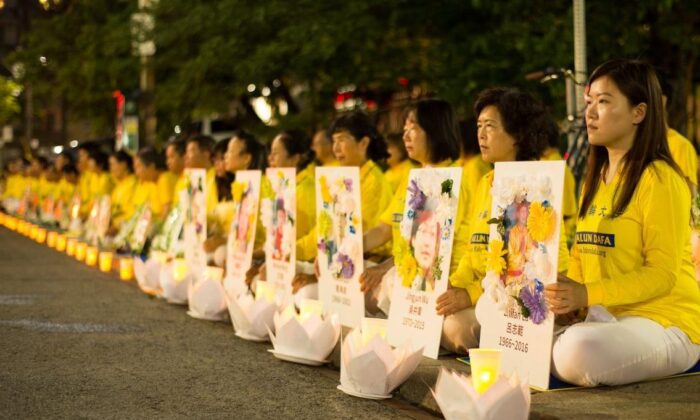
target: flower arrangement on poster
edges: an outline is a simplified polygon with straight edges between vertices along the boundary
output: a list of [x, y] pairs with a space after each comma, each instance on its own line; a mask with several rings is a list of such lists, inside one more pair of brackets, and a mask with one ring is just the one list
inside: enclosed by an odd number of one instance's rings
[[353, 278], [356, 270], [356, 261], [362, 258], [362, 252], [357, 245], [357, 241], [345, 241], [350, 236], [357, 235], [360, 221], [356, 214], [356, 204], [353, 192], [353, 180], [348, 177], [338, 177], [334, 182], [330, 182], [326, 176], [322, 176], [318, 179], [321, 190], [322, 205], [318, 218], [318, 232], [319, 238], [318, 245], [319, 257], [324, 258], [329, 271], [336, 280], [342, 279], [347, 280]]
[[549, 254], [559, 249], [552, 250], [551, 240], [556, 230], [559, 216], [551, 204], [552, 196], [550, 177], [533, 175], [529, 176], [506, 177], [495, 180], [492, 189], [492, 194], [497, 213], [488, 223], [497, 225], [497, 234], [491, 236], [485, 257], [486, 273], [483, 284], [487, 295], [498, 304], [500, 309], [515, 309], [525, 318], [536, 324], [540, 324], [549, 316], [544, 297], [544, 279], [550, 278], [555, 270], [550, 261]]
[[454, 219], [457, 211], [461, 182], [461, 168], [427, 168], [411, 170], [409, 177], [408, 186], [403, 215], [400, 225], [400, 234], [395, 239], [394, 253], [397, 277], [391, 292], [391, 305], [389, 311], [389, 327], [387, 337], [391, 345], [398, 346], [410, 341], [414, 347], [422, 347], [424, 356], [434, 358], [438, 356], [443, 317], [437, 314], [435, 302], [439, 296], [447, 290], [455, 223]]
[[401, 236], [396, 239], [395, 254], [398, 275], [402, 285], [416, 291], [434, 291], [436, 281], [442, 279], [444, 255], [439, 254], [441, 241], [449, 237], [452, 224], [451, 208], [453, 195], [453, 179], [447, 179], [441, 182], [435, 182], [431, 177], [411, 179], [408, 190], [406, 217], [401, 221]]
[[272, 185], [272, 193], [270, 197], [264, 197], [261, 203], [261, 210], [262, 222], [266, 230], [266, 237], [265, 248], [266, 254], [271, 260], [289, 262], [295, 243], [295, 189], [291, 188], [293, 184], [291, 177], [295, 173], [293, 169], [289, 170], [269, 169], [267, 175]]

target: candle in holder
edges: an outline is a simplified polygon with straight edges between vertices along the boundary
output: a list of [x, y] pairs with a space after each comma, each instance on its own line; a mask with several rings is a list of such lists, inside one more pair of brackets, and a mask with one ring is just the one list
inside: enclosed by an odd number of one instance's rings
[[256, 281], [256, 300], [264, 299], [271, 303], [274, 303], [276, 298], [276, 293], [277, 291], [275, 285], [264, 281]]
[[61, 234], [57, 234], [56, 241], [56, 247], [55, 249], [60, 252], [64, 252], [66, 249], [67, 239], [65, 235]]
[[497, 349], [485, 349], [476, 348], [469, 349], [469, 353], [472, 377], [472, 382], [473, 386], [478, 393], [483, 393], [497, 380], [500, 371], [501, 357], [501, 351]]
[[210, 280], [213, 280], [217, 282], [221, 282], [223, 278], [224, 271], [223, 268], [218, 267], [214, 266], [207, 266], [207, 275]]
[[185, 258], [176, 258], [173, 263], [173, 279], [178, 283], [185, 279], [188, 270]]
[[322, 317], [323, 313], [323, 304], [321, 301], [312, 299], [302, 299], [300, 306], [300, 319], [302, 322], [311, 317], [315, 315]]
[[386, 338], [387, 319], [371, 318], [366, 317], [362, 319], [361, 324], [362, 340], [364, 344], [368, 343], [378, 334], [382, 339]]
[[35, 236], [35, 240], [39, 243], [43, 243], [46, 241], [47, 237], [47, 233], [46, 229], [40, 228], [38, 228], [36, 233]]
[[35, 225], [31, 224], [33, 225], [30, 225], [29, 234], [30, 239], [35, 240], [37, 239], [37, 235], [39, 230], [39, 227]]
[[51, 248], [55, 248], [56, 246], [57, 241], [58, 233], [54, 231], [51, 231], [47, 233], [46, 242], [47, 246]]
[[133, 257], [127, 256], [122, 256], [119, 260], [119, 267], [120, 279], [123, 281], [131, 281], [134, 276], [134, 272]]
[[76, 260], [80, 261], [84, 261], [86, 256], [87, 248], [87, 243], [83, 242], [78, 242], [75, 249], [75, 256]]
[[112, 270], [113, 258], [113, 253], [109, 251], [103, 251], [99, 253], [99, 269], [103, 272], [109, 272]]
[[77, 241], [77, 239], [73, 238], [69, 238], [68, 240], [67, 238], [66, 254], [69, 256], [74, 256], [76, 251]]
[[167, 257], [168, 259], [167, 253], [166, 253], [162, 251], [152, 251], [151, 254], [151, 258], [152, 258], [156, 261], [161, 264], [165, 264], [167, 261]]
[[97, 264], [98, 256], [98, 252], [99, 252], [97, 247], [88, 247], [86, 253], [85, 261], [86, 265], [91, 266], [96, 266]]

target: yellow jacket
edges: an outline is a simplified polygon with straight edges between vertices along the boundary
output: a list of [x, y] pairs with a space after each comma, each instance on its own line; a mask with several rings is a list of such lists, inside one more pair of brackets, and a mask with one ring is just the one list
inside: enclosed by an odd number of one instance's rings
[[665, 327], [676, 326], [685, 332], [695, 344], [700, 344], [700, 290], [695, 279], [690, 247], [690, 191], [684, 179], [665, 163], [655, 162], [648, 166], [638, 183], [634, 194], [625, 212], [617, 217], [610, 218], [615, 191], [620, 185], [619, 174], [608, 186], [602, 181], [585, 217], [578, 220], [576, 241], [572, 249], [569, 277], [586, 285], [589, 305], [599, 304], [605, 306], [614, 316], [639, 316], [654, 320]]
[[162, 207], [158, 199], [157, 192], [157, 184], [152, 181], [138, 181], [136, 187], [135, 192], [132, 197], [130, 205], [127, 210], [125, 219], [131, 218], [141, 206], [145, 205], [149, 207], [154, 218], [160, 217], [158, 216], [162, 214]]
[[467, 182], [467, 186], [469, 191], [474, 194], [482, 177], [492, 170], [493, 166], [489, 163], [484, 161], [480, 154], [476, 154], [465, 158], [460, 158], [456, 163], [457, 165], [462, 167], [464, 172], [462, 182]]
[[301, 238], [307, 235], [315, 225], [316, 221], [316, 207], [315, 184], [315, 175], [316, 163], [311, 163], [304, 169], [297, 173], [296, 180], [296, 232], [297, 238]]
[[[473, 197], [473, 204], [470, 212], [468, 229], [463, 236], [467, 243], [465, 251], [458, 263], [457, 269], [451, 272], [450, 281], [453, 286], [466, 289], [474, 305], [483, 292], [481, 285], [482, 280], [486, 274], [483, 254], [488, 247], [490, 232], [490, 226], [487, 222], [491, 219], [491, 211], [492, 203], [491, 188], [493, 183], [494, 171], [490, 171], [481, 180]], [[560, 229], [558, 272], [565, 272], [569, 267], [569, 256], [564, 229]]]
[[698, 158], [697, 153], [691, 142], [675, 130], [670, 128], [669, 127], [667, 134], [668, 142], [671, 154], [674, 160], [681, 170], [686, 178], [688, 178], [693, 185], [697, 185]]
[[[376, 164], [369, 159], [360, 169], [360, 182], [363, 231], [367, 231], [378, 224], [381, 213], [389, 206], [392, 197], [389, 185], [386, 181], [382, 172]], [[308, 234], [302, 238], [297, 239], [297, 259], [301, 261], [311, 261], [316, 257], [317, 251], [317, 244], [316, 225]]]
[[113, 226], [119, 226], [123, 221], [127, 219], [128, 214], [127, 213], [131, 211], [131, 201], [137, 185], [137, 178], [133, 175], [129, 175], [117, 182], [111, 194], [111, 218]]
[[389, 182], [392, 194], [396, 193], [397, 189], [402, 185], [405, 184], [404, 180], [408, 177], [410, 170], [418, 167], [410, 159], [406, 159], [395, 166], [388, 169], [384, 174], [387, 181]]
[[25, 187], [25, 177], [20, 174], [15, 174], [7, 176], [6, 187], [2, 198], [11, 198], [20, 199], [24, 193]]
[[157, 192], [160, 202], [162, 206], [171, 206], [174, 201], [175, 188], [179, 178], [177, 175], [169, 171], [163, 171], [159, 176], [157, 183]]
[[187, 179], [184, 172], [177, 178], [174, 188], [173, 195], [173, 206], [179, 205], [181, 192], [185, 191], [187, 187]]
[[64, 178], [60, 178], [62, 179], [58, 182], [57, 189], [58, 194], [57, 198], [61, 200], [66, 204], [70, 203], [76, 191], [76, 185], [70, 183]]

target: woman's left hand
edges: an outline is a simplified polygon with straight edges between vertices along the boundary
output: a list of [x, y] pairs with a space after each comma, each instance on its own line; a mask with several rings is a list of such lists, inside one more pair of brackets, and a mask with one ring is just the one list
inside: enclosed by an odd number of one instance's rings
[[555, 314], [565, 314], [588, 306], [588, 299], [587, 290], [585, 285], [574, 281], [560, 273], [557, 282], [545, 286], [545, 299], [551, 311]]
[[469, 295], [466, 289], [456, 287], [454, 288], [448, 288], [448, 290], [437, 298], [436, 305], [437, 314], [447, 316], [472, 306], [472, 303]]

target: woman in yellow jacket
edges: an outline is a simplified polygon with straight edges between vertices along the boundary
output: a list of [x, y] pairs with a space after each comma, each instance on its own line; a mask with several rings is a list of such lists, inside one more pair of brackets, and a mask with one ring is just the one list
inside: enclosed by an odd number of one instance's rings
[[[482, 91], [475, 100], [474, 111], [477, 116], [477, 135], [482, 157], [488, 163], [538, 160], [547, 145], [545, 129], [549, 119], [542, 105], [528, 94], [507, 88], [493, 88]], [[456, 352], [465, 353], [469, 348], [478, 346], [480, 327], [475, 317], [474, 306], [483, 292], [481, 283], [486, 273], [483, 256], [489, 241], [492, 200], [491, 189], [495, 172], [491, 171], [482, 177], [476, 189], [469, 217], [469, 229], [465, 234], [468, 244], [466, 252], [461, 259], [456, 270], [451, 273], [450, 280], [456, 295], [451, 310], [458, 310], [455, 316], [444, 318], [442, 346]], [[561, 229], [559, 248], [559, 270], [565, 272], [568, 267], [568, 252], [564, 230]], [[445, 304], [438, 299], [438, 308]]]
[[137, 181], [136, 177], [133, 173], [133, 164], [132, 157], [125, 151], [113, 152], [109, 159], [110, 173], [115, 182], [115, 186], [111, 194], [111, 223], [114, 230], [118, 230], [122, 222], [127, 219], [127, 212], [136, 189]]
[[661, 104], [661, 91], [652, 66], [638, 61], [614, 60], [600, 65], [591, 75], [586, 96], [586, 120], [590, 145], [587, 175], [583, 189], [576, 235], [568, 277], [560, 276], [559, 281], [545, 287], [546, 302], [555, 314], [569, 317], [581, 308], [589, 308], [585, 321], [575, 323], [556, 338], [553, 348], [553, 373], [565, 381], [583, 386], [618, 385], [680, 373], [695, 365], [700, 357], [700, 291], [694, 278], [689, 246], [691, 197], [690, 189], [669, 151]]
[[[423, 168], [434, 167], [449, 167], [456, 166], [460, 151], [460, 143], [456, 117], [449, 102], [438, 99], [421, 100], [408, 112], [404, 128], [404, 140], [409, 157], [418, 162]], [[389, 271], [395, 264], [394, 258], [389, 258], [376, 266], [366, 269], [360, 278], [361, 288], [366, 297], [366, 305], [369, 311], [375, 313], [380, 310], [387, 315], [395, 273]], [[393, 198], [391, 205], [381, 216], [379, 225], [366, 233], [363, 239], [365, 251], [370, 251], [400, 235], [400, 224], [403, 218], [408, 181], [406, 177]], [[467, 228], [468, 219], [466, 215], [471, 203], [471, 192], [462, 172], [458, 207], [455, 219], [455, 229], [450, 266], [451, 270], [455, 269], [466, 248], [465, 232]], [[455, 293], [450, 289], [442, 296], [451, 303]], [[452, 305], [447, 305], [443, 308], [437, 308], [439, 314], [449, 316], [453, 313], [444, 311]], [[393, 250], [396, 255], [400, 250]]]
[[[386, 158], [388, 154], [385, 141], [367, 115], [360, 112], [356, 112], [338, 117], [332, 124], [328, 131], [333, 141], [333, 152], [340, 165], [348, 167], [358, 167], [360, 171], [360, 183], [363, 231], [367, 231], [378, 225], [380, 216], [390, 204], [392, 195], [390, 187], [381, 170], [375, 162]], [[297, 239], [297, 259], [301, 261], [308, 261], [315, 260], [317, 252], [317, 242], [316, 225], [305, 237]], [[313, 298], [315, 294], [316, 277], [308, 274], [297, 274], [293, 283], [293, 289], [294, 293]]]
[[160, 174], [159, 167], [160, 157], [156, 151], [149, 146], [140, 150], [134, 158], [134, 171], [137, 178], [136, 190], [132, 197], [131, 202], [127, 209], [126, 218], [131, 218], [139, 211], [147, 207], [151, 210], [153, 219], [158, 219], [163, 217], [162, 211], [163, 206], [159, 198], [156, 183]]
[[89, 212], [95, 202], [105, 195], [110, 195], [114, 185], [113, 180], [109, 172], [108, 156], [99, 149], [95, 148], [90, 150], [87, 162], [87, 167], [90, 174], [88, 189], [88, 196], [87, 209]]

